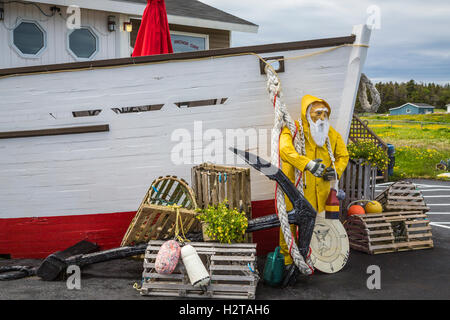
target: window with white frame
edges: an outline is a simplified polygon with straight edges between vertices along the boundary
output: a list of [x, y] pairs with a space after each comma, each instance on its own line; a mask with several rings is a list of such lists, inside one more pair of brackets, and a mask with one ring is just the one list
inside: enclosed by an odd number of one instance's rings
[[204, 50], [209, 50], [209, 39], [208, 35], [204, 34], [189, 33], [183, 32], [174, 31], [170, 31], [171, 40], [174, 51], [174, 53], [180, 52], [184, 52]]
[[27, 21], [23, 20], [12, 31], [12, 45], [21, 56], [26, 57], [35, 57], [39, 56], [41, 52], [45, 49], [46, 45], [46, 34], [43, 28], [35, 21]]
[[86, 60], [90, 59], [98, 52], [99, 42], [98, 37], [92, 29], [88, 27], [80, 27], [82, 28], [72, 30], [68, 34], [68, 49], [71, 54], [78, 60]]

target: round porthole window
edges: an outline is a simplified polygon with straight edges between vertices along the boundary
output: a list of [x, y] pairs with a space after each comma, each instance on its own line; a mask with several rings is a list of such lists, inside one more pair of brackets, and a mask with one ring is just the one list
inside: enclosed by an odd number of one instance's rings
[[79, 28], [81, 29], [76, 29], [72, 31], [69, 35], [69, 49], [76, 58], [81, 59], [88, 59], [94, 56], [98, 49], [98, 39], [96, 35], [88, 28]]
[[37, 55], [44, 49], [45, 45], [45, 34], [43, 30], [37, 23], [33, 22], [27, 22], [23, 21], [13, 30], [13, 43], [15, 47], [21, 54], [26, 55]]

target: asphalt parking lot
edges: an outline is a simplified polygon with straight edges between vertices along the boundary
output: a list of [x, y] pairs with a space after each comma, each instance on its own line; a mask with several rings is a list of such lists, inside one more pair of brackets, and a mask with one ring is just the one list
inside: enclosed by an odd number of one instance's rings
[[[450, 257], [450, 182], [445, 182], [426, 180], [413, 180], [423, 193], [426, 202], [430, 207], [429, 218], [432, 223], [434, 248], [430, 249], [375, 255], [370, 255], [352, 250], [347, 265], [340, 272], [333, 274], [324, 274], [317, 271], [313, 276], [301, 278], [295, 286], [283, 289], [270, 287], [260, 281], [256, 294], [256, 299], [280, 300], [305, 300], [346, 299], [368, 300], [431, 299], [446, 300], [450, 299], [450, 275], [449, 271]], [[172, 299], [143, 297], [133, 288], [133, 284], [141, 281], [142, 261], [125, 259], [101, 263], [83, 268], [82, 273], [80, 290], [69, 290], [65, 281], [45, 282], [36, 277], [0, 282], [0, 299], [7, 300], [31, 299], [36, 300], [85, 300], [110, 299], [119, 300]], [[368, 266], [378, 266], [381, 272], [380, 289], [368, 289], [367, 282], [369, 277]], [[0, 266], [9, 265], [39, 265], [40, 260], [0, 260]], [[266, 257], [258, 257], [258, 271], [262, 273]], [[380, 184], [378, 192], [387, 186]]]

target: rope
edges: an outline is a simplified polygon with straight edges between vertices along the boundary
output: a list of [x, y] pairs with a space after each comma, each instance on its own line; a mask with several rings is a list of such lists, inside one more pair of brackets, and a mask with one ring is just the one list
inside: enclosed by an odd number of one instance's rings
[[[379, 92], [373, 84], [366, 75], [362, 72], [360, 80], [360, 86], [358, 96], [362, 109], [367, 112], [376, 113], [378, 109], [381, 104], [381, 100]], [[368, 102], [367, 90], [368, 88], [372, 99], [372, 103]]]
[[[303, 149], [301, 145], [300, 135], [296, 134], [297, 128], [294, 122], [290, 116], [284, 103], [280, 102], [281, 99], [277, 99], [277, 95], [281, 97], [281, 84], [275, 71], [271, 65], [266, 63], [267, 87], [271, 101], [273, 101], [275, 110], [274, 125], [272, 132], [271, 149], [272, 147], [271, 161], [274, 166], [281, 167], [279, 148], [279, 142], [281, 131], [285, 125], [290, 130], [294, 139], [293, 143], [298, 152], [302, 152]], [[312, 274], [313, 270], [305, 261], [300, 253], [293, 235], [291, 231], [287, 213], [284, 192], [276, 185], [276, 202], [277, 214], [280, 221], [281, 229], [286, 243], [289, 244], [289, 252], [292, 257], [295, 264], [303, 274]], [[303, 186], [299, 183], [298, 190], [303, 193]], [[296, 169], [295, 176], [296, 182], [299, 177], [299, 173]], [[300, 131], [303, 131], [301, 125], [300, 126]]]
[[0, 281], [10, 280], [14, 280], [36, 275], [36, 268], [29, 266], [4, 266], [0, 267]]
[[[169, 207], [173, 208], [176, 212], [175, 227], [174, 239], [179, 241], [181, 243], [189, 242], [191, 241], [187, 239], [184, 232], [184, 229], [181, 215], [179, 209], [183, 206], [178, 205], [174, 204], [176, 205], [170, 205]], [[181, 230], [182, 238], [180, 235], [180, 228]]]

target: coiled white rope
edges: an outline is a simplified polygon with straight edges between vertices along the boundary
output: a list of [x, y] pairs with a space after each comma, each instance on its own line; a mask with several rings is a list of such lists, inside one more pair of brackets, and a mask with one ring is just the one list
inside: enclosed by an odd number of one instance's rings
[[[358, 97], [362, 108], [365, 112], [376, 113], [378, 109], [381, 104], [381, 100], [379, 92], [367, 76], [362, 72], [360, 80], [360, 86], [358, 94]], [[368, 102], [367, 89], [369, 90], [372, 99], [372, 103]]]
[[[296, 134], [297, 129], [295, 123], [290, 116], [284, 103], [276, 97], [281, 97], [281, 84], [275, 72], [271, 66], [266, 64], [267, 86], [270, 98], [274, 105], [275, 112], [274, 125], [272, 132], [271, 149], [272, 147], [271, 162], [276, 167], [281, 168], [279, 145], [280, 133], [285, 125], [290, 131], [294, 141], [293, 142], [295, 149], [301, 154], [305, 154], [305, 147], [303, 134]], [[286, 244], [288, 244], [290, 253], [295, 264], [299, 269], [302, 274], [311, 275], [313, 272], [313, 268], [305, 262], [304, 258], [300, 253], [297, 244], [291, 231], [286, 208], [284, 193], [280, 188], [276, 187], [276, 193], [277, 211], [280, 222], [281, 228]], [[301, 179], [301, 172], [295, 170], [295, 178], [297, 182]], [[303, 183], [296, 183], [298, 189], [303, 195]], [[303, 131], [303, 129], [300, 121], [300, 131]]]

